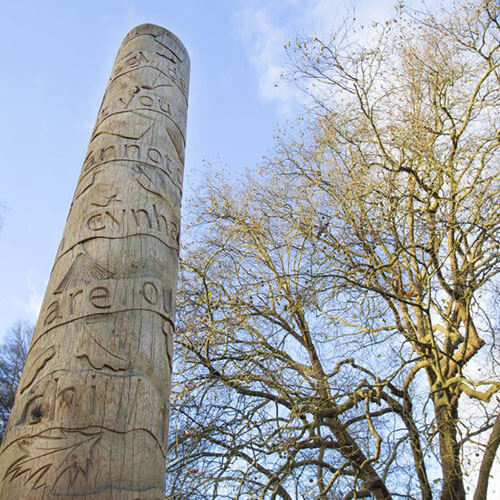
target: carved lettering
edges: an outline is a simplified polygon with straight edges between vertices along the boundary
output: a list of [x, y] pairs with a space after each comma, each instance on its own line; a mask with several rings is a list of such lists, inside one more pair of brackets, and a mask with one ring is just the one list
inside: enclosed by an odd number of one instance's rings
[[57, 301], [54, 301], [47, 307], [46, 314], [44, 322], [44, 326], [51, 325], [53, 322], [62, 317], [60, 313], [59, 301], [55, 300]]
[[111, 220], [113, 226], [119, 227], [123, 224], [123, 220], [126, 210], [124, 209], [122, 209], [121, 214], [121, 220], [117, 219], [113, 214], [108, 211], [105, 212], [106, 216]]
[[75, 387], [71, 386], [63, 389], [59, 392], [58, 396], [57, 396], [59, 400], [61, 405], [67, 407], [65, 408], [70, 409], [72, 405], [73, 400], [73, 396], [75, 392]]
[[144, 96], [140, 96], [139, 99], [140, 104], [147, 107], [152, 107], [154, 103], [154, 99], [151, 97], [146, 95]]
[[170, 118], [172, 115], [172, 108], [169, 102], [165, 98], [161, 98], [156, 96], [144, 95], [133, 95], [131, 99], [127, 104], [125, 108], [129, 105], [134, 106], [135, 100], [137, 99], [139, 110], [142, 106], [152, 110], [163, 113]]
[[52, 390], [50, 406], [49, 413], [49, 418], [48, 416], [49, 421], [54, 421], [54, 420], [56, 416], [56, 407], [58, 388], [58, 379], [56, 376], [52, 381]]
[[22, 413], [21, 422], [25, 423], [29, 425], [33, 425], [41, 422], [43, 416], [48, 414], [47, 410], [48, 410], [47, 406], [44, 400], [43, 394], [32, 397], [25, 405]]
[[[103, 147], [89, 153], [88, 158], [84, 165], [84, 174], [89, 172], [106, 162], [139, 161], [145, 164], [160, 168], [169, 176], [174, 184], [179, 187], [182, 174], [182, 167], [179, 163], [174, 161], [170, 155], [156, 147], [131, 143], [124, 143], [124, 144], [113, 146], [111, 150], [110, 147]], [[81, 184], [85, 182], [84, 186], [78, 189], [78, 198], [89, 188], [95, 183], [95, 178], [92, 178], [90, 182], [82, 179]], [[96, 157], [100, 158], [98, 162], [93, 159]], [[109, 153], [113, 150], [113, 154]]]
[[169, 223], [164, 215], [159, 214], [158, 209], [157, 211], [156, 205], [153, 205], [153, 209], [157, 225], [158, 230], [160, 231], [162, 230], [162, 226], [161, 222], [163, 221], [165, 231], [168, 231], [168, 227]]
[[[163, 226], [165, 231], [169, 234], [169, 237], [177, 241], [179, 237], [179, 233], [177, 225], [173, 221], [169, 220], [163, 215], [159, 213], [155, 205], [153, 203], [153, 209], [158, 229], [158, 231], [162, 231]], [[163, 225], [161, 223], [163, 221]]]
[[[89, 410], [89, 412], [91, 415], [93, 414], [95, 409], [96, 393], [96, 387], [95, 383], [91, 385]], [[95, 375], [92, 377], [95, 378]]]
[[170, 116], [172, 113], [170, 103], [164, 99], [165, 100], [158, 99], [158, 101], [159, 109], [164, 112], [168, 115]]
[[158, 301], [158, 291], [156, 287], [153, 282], [147, 281], [143, 284], [141, 291], [142, 294], [144, 298], [149, 304], [156, 305]]
[[148, 148], [147, 154], [147, 158], [156, 165], [161, 164], [162, 156], [159, 150], [155, 148]]
[[116, 159], [117, 155], [116, 149], [114, 145], [110, 146], [108, 146], [102, 149], [101, 148], [100, 156], [99, 158], [101, 162], [110, 161], [108, 160]]
[[[173, 313], [174, 301], [171, 289], [160, 280], [153, 278], [138, 280], [134, 278], [122, 279], [110, 279], [95, 280], [77, 287], [63, 290], [58, 296], [58, 300], [51, 302], [46, 309], [43, 327], [36, 338], [43, 336], [47, 332], [58, 326], [97, 314], [120, 312], [131, 310], [150, 310], [171, 321], [171, 317]], [[84, 296], [88, 300], [83, 300]]]
[[[80, 232], [70, 235], [73, 241], [68, 241], [66, 247], [71, 248], [79, 241], [96, 234], [103, 237], [118, 237], [136, 234], [150, 234], [156, 236], [169, 247], [177, 249], [179, 244], [179, 224], [169, 216], [162, 213], [155, 203], [148, 207], [134, 208], [123, 208], [119, 210], [108, 210], [95, 212], [88, 215]], [[155, 190], [160, 189], [166, 193], [166, 188], [161, 185], [157, 188], [152, 184], [152, 180], [145, 177], [144, 181], [140, 180], [139, 184], [150, 192], [163, 196], [162, 192]]]
[[69, 294], [69, 315], [72, 316], [73, 314], [73, 301], [77, 296], [82, 294], [83, 292], [83, 290], [78, 290]]
[[117, 76], [123, 71], [130, 69], [134, 69], [138, 67], [142, 64], [149, 62], [148, 58], [146, 56], [143, 51], [138, 51], [135, 53], [130, 54], [124, 57], [120, 62], [122, 63], [113, 71], [113, 76]]
[[[124, 154], [127, 159], [140, 159], [140, 153], [141, 149], [139, 145], [135, 144], [124, 144]], [[135, 152], [136, 153], [129, 153], [129, 150], [131, 150]]]
[[172, 313], [173, 307], [173, 303], [172, 290], [170, 289], [163, 288], [162, 297], [163, 295], [163, 307], [164, 311], [170, 314]]
[[[22, 408], [20, 414], [12, 413], [16, 424], [26, 423], [32, 425], [45, 421], [50, 422], [63, 416], [70, 416], [76, 426], [82, 425], [88, 417], [88, 410], [95, 409], [98, 404], [97, 394], [102, 394], [108, 391], [112, 394], [120, 394], [127, 410], [126, 419], [122, 419], [117, 430], [122, 430], [125, 422], [129, 428], [134, 428], [140, 421], [142, 405], [149, 405], [153, 403], [160, 412], [164, 399], [162, 392], [153, 386], [140, 374], [125, 378], [118, 378], [110, 380], [108, 376], [101, 376], [97, 371], [94, 376], [86, 380], [78, 373], [67, 373], [60, 377], [42, 381], [21, 397]], [[101, 425], [106, 425], [112, 428], [117, 428], [117, 420], [116, 409], [107, 410], [101, 407], [102, 417]], [[160, 440], [163, 421], [152, 419], [147, 423], [140, 424], [149, 427], [149, 431]]]
[[99, 286], [92, 289], [89, 294], [89, 300], [93, 306], [99, 309], [107, 309], [111, 307], [111, 305], [109, 302], [109, 290], [103, 286]]
[[103, 217], [101, 213], [90, 216], [87, 220], [87, 226], [90, 231], [99, 231], [104, 230], [106, 226], [103, 223]]
[[178, 79], [177, 78], [177, 69], [174, 65], [173, 67], [169, 67], [167, 71], [168, 75], [174, 80]]
[[130, 56], [125, 60], [125, 64], [132, 67], [138, 66], [141, 62], [149, 62], [148, 58], [145, 56], [143, 51], [138, 51], [138, 52]]
[[151, 219], [149, 214], [147, 210], [143, 209], [132, 209], [132, 214], [133, 214], [136, 226], [139, 227], [141, 226], [141, 220], [139, 216], [141, 213], [145, 215], [147, 222], [148, 227], [150, 228], [152, 227], [151, 223]]
[[[123, 98], [119, 98], [117, 102], [121, 102], [124, 105], [122, 109], [127, 109], [130, 104], [133, 101], [134, 97], [132, 94], [128, 100]], [[103, 107], [101, 112], [99, 115], [99, 119], [102, 119], [108, 116], [111, 112], [107, 106]]]

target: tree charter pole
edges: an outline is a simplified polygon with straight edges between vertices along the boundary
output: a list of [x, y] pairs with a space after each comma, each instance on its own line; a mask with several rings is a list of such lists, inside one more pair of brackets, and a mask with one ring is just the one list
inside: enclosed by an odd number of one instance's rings
[[46, 500], [72, 498], [84, 500], [164, 500], [165, 481], [164, 476], [168, 423], [183, 170], [189, 72], [189, 59], [185, 48], [171, 32], [147, 23], [130, 31], [120, 47], [96, 121], [42, 306], [0, 453], [0, 500]]

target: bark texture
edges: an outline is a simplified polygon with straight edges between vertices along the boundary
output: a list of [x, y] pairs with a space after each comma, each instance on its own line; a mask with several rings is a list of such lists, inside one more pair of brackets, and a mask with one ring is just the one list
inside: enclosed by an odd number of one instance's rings
[[147, 23], [130, 31], [120, 48], [97, 118], [48, 286], [0, 453], [0, 498], [37, 500], [71, 498], [103, 500], [164, 500], [164, 471], [168, 418], [177, 271], [189, 69], [188, 53], [175, 36], [162, 28]]

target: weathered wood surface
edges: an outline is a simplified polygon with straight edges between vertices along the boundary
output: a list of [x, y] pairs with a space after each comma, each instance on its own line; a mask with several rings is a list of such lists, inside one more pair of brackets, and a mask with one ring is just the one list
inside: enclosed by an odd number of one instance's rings
[[48, 286], [0, 454], [0, 499], [29, 500], [70, 498], [109, 500], [164, 500], [164, 473], [172, 363], [172, 342], [178, 260], [180, 217], [186, 122], [189, 62], [186, 50], [173, 34], [155, 25], [140, 25], [127, 35], [119, 51], [97, 118]]

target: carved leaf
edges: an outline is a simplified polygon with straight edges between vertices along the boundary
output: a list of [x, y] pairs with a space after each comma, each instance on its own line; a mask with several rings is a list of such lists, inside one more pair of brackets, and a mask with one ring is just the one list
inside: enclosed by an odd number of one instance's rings
[[59, 481], [66, 481], [68, 485], [74, 484], [77, 479], [83, 479], [87, 482], [90, 467], [92, 462], [92, 451], [102, 437], [102, 430], [79, 430], [58, 428], [44, 431], [38, 435], [20, 440], [17, 444], [21, 451], [20, 457], [9, 466], [3, 479], [10, 482], [22, 477], [25, 484], [33, 489], [46, 488], [53, 489]]
[[31, 385], [40, 371], [44, 368], [48, 361], [52, 359], [56, 352], [54, 346], [50, 346], [40, 352], [36, 358], [31, 363], [27, 363], [27, 367], [22, 377], [21, 386], [20, 390], [21, 394]]
[[184, 138], [179, 130], [177, 125], [173, 124], [166, 128], [166, 132], [171, 140], [177, 154], [179, 160], [182, 164], [184, 161]]
[[100, 369], [107, 367], [115, 371], [120, 371], [128, 369], [130, 365], [130, 361], [116, 352], [114, 352], [109, 344], [109, 330], [101, 324], [94, 324], [91, 326], [84, 323], [84, 328], [86, 335], [81, 337], [74, 355], [78, 358], [86, 358], [89, 364], [96, 369]]
[[135, 111], [130, 111], [134, 116], [134, 127], [132, 128], [126, 125], [130, 122], [131, 118], [127, 117], [117, 116], [112, 115], [104, 119], [98, 126], [91, 139], [91, 142], [95, 140], [99, 135], [109, 135], [129, 139], [139, 140], [145, 136], [148, 131], [154, 126], [154, 120], [148, 116]]
[[72, 287], [82, 283], [83, 282], [88, 283], [95, 280], [106, 279], [110, 278], [114, 275], [108, 270], [95, 261], [87, 255], [83, 253], [78, 254], [64, 277], [59, 284], [54, 293], [59, 294]]

